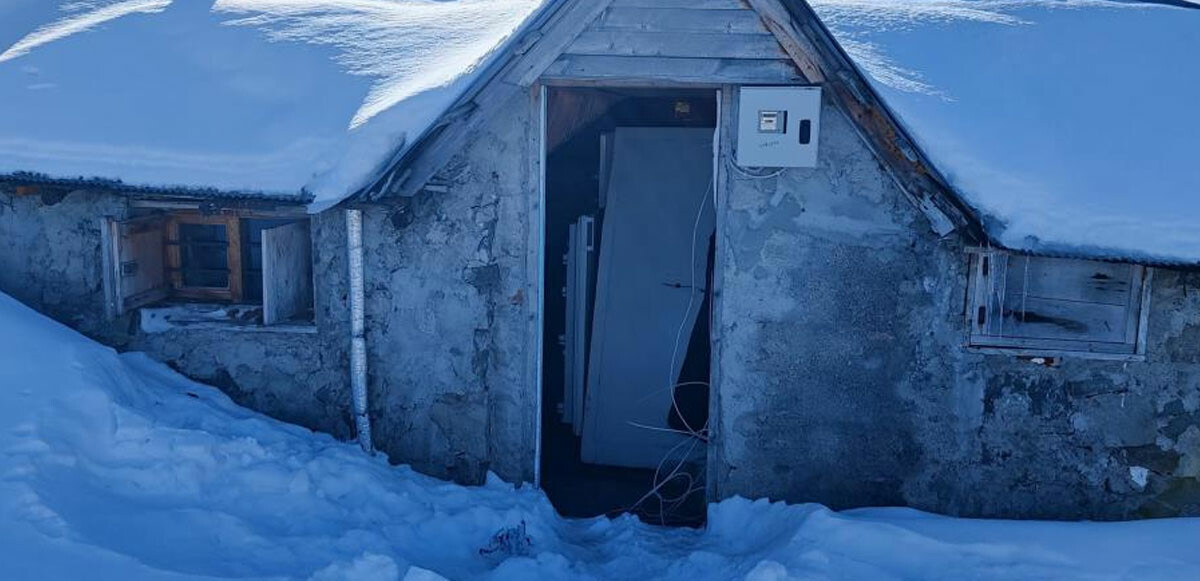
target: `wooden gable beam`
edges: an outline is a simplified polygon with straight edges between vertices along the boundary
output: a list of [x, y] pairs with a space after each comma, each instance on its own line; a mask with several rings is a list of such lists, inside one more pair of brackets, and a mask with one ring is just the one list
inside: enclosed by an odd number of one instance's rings
[[760, 15], [801, 71], [812, 83], [821, 84], [831, 92], [835, 102], [850, 118], [867, 145], [876, 155], [905, 195], [929, 219], [932, 230], [943, 236], [957, 229], [972, 243], [986, 243], [988, 239], [976, 214], [952, 189], [912, 139], [805, 0], [746, 0]]
[[366, 191], [365, 198], [375, 200], [392, 195], [411, 196], [420, 191], [453, 156], [461, 151], [468, 138], [520, 91], [532, 86], [539, 77], [583, 30], [609, 6], [612, 0], [557, 0], [556, 4], [547, 7], [526, 26], [508, 49], [508, 56], [475, 81], [472, 86], [418, 143], [388, 166], [388, 170]]

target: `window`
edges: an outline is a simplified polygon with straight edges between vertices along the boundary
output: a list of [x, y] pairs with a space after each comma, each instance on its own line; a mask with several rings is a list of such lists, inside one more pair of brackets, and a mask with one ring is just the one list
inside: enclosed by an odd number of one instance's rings
[[1088, 354], [1113, 357], [1144, 355], [1144, 307], [1149, 288], [1149, 276], [1145, 268], [1139, 265], [1017, 255], [996, 251], [984, 251], [972, 255], [968, 318], [971, 347], [1031, 354]]
[[239, 302], [243, 299], [242, 256], [239, 242], [241, 220], [234, 216], [205, 216], [197, 214], [178, 214], [166, 218], [166, 247], [167, 267], [174, 297], [229, 302]]
[[256, 306], [257, 321], [268, 325], [312, 319], [311, 243], [308, 218], [245, 217], [231, 214], [204, 215], [199, 213], [181, 212], [150, 216], [110, 224], [111, 254], [117, 284], [111, 285], [116, 314], [168, 300], [225, 303]]

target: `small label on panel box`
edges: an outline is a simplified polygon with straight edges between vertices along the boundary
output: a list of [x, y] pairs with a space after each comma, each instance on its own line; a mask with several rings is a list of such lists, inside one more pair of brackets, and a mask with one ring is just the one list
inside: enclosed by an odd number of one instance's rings
[[777, 134], [786, 132], [787, 120], [787, 111], [767, 110], [763, 111], [759, 111], [759, 133], [773, 133]]

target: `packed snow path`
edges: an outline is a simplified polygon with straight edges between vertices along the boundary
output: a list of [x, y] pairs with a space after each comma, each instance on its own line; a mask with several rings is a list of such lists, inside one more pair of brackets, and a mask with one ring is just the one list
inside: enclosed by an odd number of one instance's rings
[[[543, 494], [496, 481], [477, 489], [448, 484], [362, 454], [356, 447], [240, 408], [214, 388], [194, 383], [139, 354], [118, 355], [0, 294], [0, 577], [7, 579], [440, 579], [802, 579], [1200, 579], [1200, 518], [1126, 523], [1028, 523], [950, 519], [903, 509], [878, 509], [837, 513], [815, 505], [791, 506], [735, 499], [711, 507], [707, 531], [677, 530], [650, 527], [631, 518], [572, 521], [558, 518]], [[512, 530], [508, 543], [495, 543], [496, 532]]]

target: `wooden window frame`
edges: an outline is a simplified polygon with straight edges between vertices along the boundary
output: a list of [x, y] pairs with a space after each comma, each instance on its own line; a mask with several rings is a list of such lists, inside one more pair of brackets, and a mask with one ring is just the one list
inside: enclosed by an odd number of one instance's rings
[[[243, 283], [241, 237], [240, 227], [241, 217], [233, 214], [210, 215], [183, 213], [172, 213], [167, 219], [166, 259], [173, 297], [200, 300], [211, 300], [234, 303], [239, 303], [243, 298]], [[220, 225], [226, 227], [227, 249], [227, 263], [229, 268], [228, 285], [223, 288], [184, 286], [182, 272], [183, 267], [179, 233], [181, 224]]]
[[[967, 346], [971, 351], [1014, 356], [1045, 357], [1072, 357], [1109, 360], [1140, 361], [1145, 359], [1151, 284], [1153, 270], [1140, 265], [1128, 264], [1132, 271], [1130, 292], [1125, 315], [1125, 340], [1121, 342], [1005, 336], [991, 332], [987, 329], [990, 313], [1002, 311], [1005, 291], [1001, 282], [1007, 278], [1006, 272], [1010, 252], [991, 249], [972, 249], [970, 255], [966, 318]], [[1056, 260], [1051, 257], [1031, 257], [1046, 260]]]

